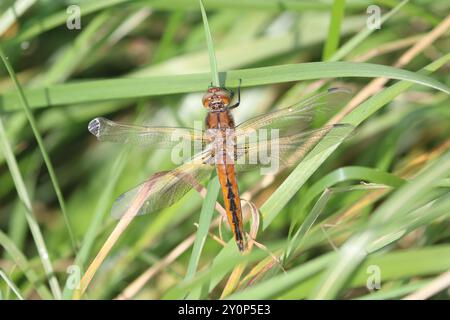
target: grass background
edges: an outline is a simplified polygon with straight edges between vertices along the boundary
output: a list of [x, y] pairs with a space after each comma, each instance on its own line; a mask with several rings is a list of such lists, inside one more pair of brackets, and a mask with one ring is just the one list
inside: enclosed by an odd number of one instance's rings
[[[69, 30], [66, 25], [68, 1], [3, 1], [0, 5], [1, 64], [0, 73], [0, 289], [1, 299], [46, 299], [63, 298], [106, 299], [218, 298], [267, 299], [337, 298], [346, 299], [448, 299], [450, 259], [450, 181], [449, 38], [449, 4], [445, 1], [375, 1], [381, 10], [381, 29], [367, 29], [366, 1], [232, 1], [204, 0], [214, 47], [209, 51], [198, 0], [150, 1], [76, 1], [82, 13], [80, 30]], [[96, 116], [106, 116], [117, 121], [151, 125], [191, 126], [194, 120], [203, 119], [205, 113], [200, 104], [202, 93], [212, 80], [208, 58], [215, 53], [220, 82], [233, 88], [242, 77], [242, 104], [235, 112], [237, 122], [308, 97], [330, 86], [350, 87], [354, 98], [331, 119], [316, 119], [316, 127], [327, 121], [351, 122], [357, 129], [344, 141], [326, 137], [297, 167], [273, 177], [262, 177], [257, 171], [239, 175], [240, 193], [260, 209], [260, 222], [257, 240], [264, 248], [255, 246], [250, 254], [240, 257], [226, 227], [222, 226], [223, 241], [218, 240], [217, 212], [213, 210], [217, 180], [211, 179], [205, 200], [194, 190], [170, 208], [133, 220], [120, 234], [110, 252], [100, 250], [118, 224], [108, 214], [114, 198], [158, 171], [171, 169], [170, 152], [99, 143], [87, 132], [87, 123]], [[76, 296], [77, 284], [99, 252], [106, 254], [103, 262], [97, 264], [86, 291]], [[367, 284], [380, 282], [380, 289], [369, 290]]]

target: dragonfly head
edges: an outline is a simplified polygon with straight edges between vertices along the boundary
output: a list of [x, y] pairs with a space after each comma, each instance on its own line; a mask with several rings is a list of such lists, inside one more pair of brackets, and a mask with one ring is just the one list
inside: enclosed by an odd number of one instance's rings
[[204, 107], [213, 112], [224, 111], [231, 101], [233, 96], [233, 92], [224, 88], [218, 87], [210, 87], [207, 91], [203, 97], [202, 102]]

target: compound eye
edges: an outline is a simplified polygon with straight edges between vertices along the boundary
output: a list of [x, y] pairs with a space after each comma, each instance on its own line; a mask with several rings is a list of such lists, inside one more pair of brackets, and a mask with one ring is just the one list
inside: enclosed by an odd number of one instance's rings
[[230, 102], [230, 97], [227, 95], [220, 95], [218, 96], [221, 101], [222, 101], [224, 105], [228, 105]]
[[216, 94], [219, 98], [225, 105], [229, 104], [231, 100], [231, 92], [227, 90], [224, 89], [220, 89]]
[[213, 94], [208, 92], [208, 93], [205, 94], [202, 99], [202, 103], [205, 108], [208, 108], [209, 106], [209, 102], [213, 96]]

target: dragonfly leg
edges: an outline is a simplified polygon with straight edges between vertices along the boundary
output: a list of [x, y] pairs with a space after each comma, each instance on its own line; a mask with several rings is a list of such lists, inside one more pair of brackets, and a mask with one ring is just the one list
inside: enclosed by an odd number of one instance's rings
[[229, 109], [233, 109], [239, 106], [240, 102], [240, 96], [242, 79], [239, 79], [239, 83], [237, 91], [238, 95], [238, 99], [236, 103], [226, 108]]

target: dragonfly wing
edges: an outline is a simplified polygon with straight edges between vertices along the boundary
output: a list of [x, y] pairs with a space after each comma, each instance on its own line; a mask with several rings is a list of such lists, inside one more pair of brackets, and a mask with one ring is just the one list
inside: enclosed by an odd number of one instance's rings
[[238, 141], [236, 145], [236, 170], [243, 171], [259, 168], [272, 168], [276, 171], [296, 164], [302, 160], [321, 140], [327, 137], [327, 143], [323, 145], [326, 148], [333, 144], [337, 144], [350, 134], [354, 127], [349, 124], [335, 124], [321, 127], [320, 129], [314, 129], [280, 137], [274, 137], [263, 139], [254, 139], [251, 141]]
[[214, 166], [207, 164], [195, 162], [191, 161], [170, 171], [157, 173], [145, 182], [118, 197], [114, 203], [111, 212], [113, 217], [118, 219], [122, 217], [132, 205], [136, 199], [144, 197], [144, 201], [137, 214], [142, 215], [164, 208], [171, 206], [181, 198], [189, 191], [193, 188], [199, 188], [204, 181], [209, 177]]
[[299, 132], [308, 128], [315, 115], [320, 114], [327, 114], [335, 112], [340, 106], [344, 105], [350, 96], [349, 91], [345, 89], [333, 88], [321, 93], [320, 93], [308, 99], [304, 100], [285, 108], [280, 109], [249, 119], [236, 127], [236, 134], [241, 135], [252, 134], [252, 131], [264, 129], [268, 130], [275, 129], [279, 131], [279, 137], [284, 136]]
[[258, 116], [248, 120], [237, 126], [234, 135], [236, 142], [236, 156], [237, 170], [249, 170], [259, 166], [265, 166], [274, 165], [279, 168], [294, 165], [302, 159], [327, 135], [331, 135], [334, 141], [342, 141], [338, 138], [349, 133], [353, 127], [346, 124], [340, 124], [325, 126], [319, 129], [311, 129], [311, 123], [315, 115], [334, 112], [348, 100], [350, 96], [348, 90], [334, 88], [292, 105], [288, 107]]
[[98, 140], [119, 143], [130, 143], [136, 145], [161, 147], [170, 148], [180, 144], [180, 142], [194, 143], [196, 141], [201, 143], [203, 135], [202, 131], [188, 128], [162, 127], [140, 126], [128, 125], [120, 124], [102, 117], [99, 117], [92, 120], [88, 125], [88, 129], [92, 134], [96, 136]]

